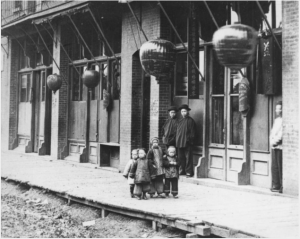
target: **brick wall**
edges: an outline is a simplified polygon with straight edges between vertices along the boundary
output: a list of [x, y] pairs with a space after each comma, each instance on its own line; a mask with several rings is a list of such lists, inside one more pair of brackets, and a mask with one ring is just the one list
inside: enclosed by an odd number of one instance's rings
[[[59, 102], [58, 135], [58, 159], [63, 159], [64, 155], [63, 156], [63, 152], [67, 146], [68, 140], [67, 142], [68, 136], [68, 110], [69, 88], [65, 81], [63, 83], [61, 88], [59, 91]], [[61, 47], [60, 52], [60, 74], [65, 76], [65, 79], [68, 83], [68, 71], [69, 67], [68, 66], [69, 61], [67, 56]], [[68, 31], [62, 27], [61, 41], [64, 42], [70, 36]]]
[[[65, 81], [63, 79], [63, 83], [61, 87], [56, 93], [52, 93], [52, 106], [51, 129], [51, 155], [53, 159], [62, 159], [61, 153], [67, 145], [67, 130], [68, 110], [67, 106], [68, 100], [68, 87], [66, 83], [68, 80], [68, 74], [67, 76], [68, 68], [68, 61], [67, 57], [61, 48], [59, 43], [56, 47], [53, 43], [53, 56], [58, 65], [60, 69], [60, 71], [56, 66], [53, 61], [53, 74], [56, 73], [60, 75], [65, 77]], [[55, 35], [54, 39], [58, 38], [60, 40], [62, 39], [61, 34], [61, 30], [60, 26], [56, 28]]]
[[[4, 112], [9, 112], [10, 86], [10, 79], [11, 49], [11, 41], [7, 38], [3, 37], [2, 39], [1, 37], [1, 43], [8, 53], [9, 58], [8, 56], [7, 58], [7, 54], [2, 48], [1, 53], [1, 106], [1, 111]], [[9, 114], [6, 114], [2, 113], [1, 116], [1, 150], [8, 150], [9, 146]]]
[[132, 115], [131, 126], [132, 130], [131, 145], [132, 149], [142, 147], [141, 142], [142, 142], [141, 135], [141, 126], [140, 128], [142, 121], [142, 101], [142, 71], [138, 53], [137, 55], [136, 53], [132, 58], [132, 103], [131, 101], [132, 109]]
[[283, 1], [283, 34], [282, 60], [283, 90], [283, 165], [283, 187], [284, 193], [288, 194], [299, 195], [299, 169], [298, 165], [299, 157], [299, 108], [298, 104], [299, 100], [299, 5], [298, 1]]
[[13, 39], [11, 46], [10, 58], [11, 62], [10, 71], [10, 84], [9, 101], [9, 105], [10, 109], [9, 114], [9, 149], [11, 150], [17, 147], [17, 137], [18, 115], [17, 107], [18, 101], [18, 81], [19, 59], [19, 48], [18, 43], [14, 40]]
[[[133, 57], [134, 54], [146, 40], [143, 35], [138, 29], [136, 22], [129, 9], [123, 13], [122, 20], [122, 49], [121, 53], [122, 61], [121, 73], [122, 79], [121, 86], [120, 135], [120, 169], [122, 171], [130, 157], [132, 148], [137, 148], [141, 141], [140, 137], [141, 110], [141, 100], [140, 96], [141, 92], [135, 92], [141, 88], [141, 72], [138, 66], [139, 62], [138, 59]], [[136, 14], [142, 21], [142, 27], [146, 34], [149, 40], [157, 38], [160, 33], [160, 13], [157, 6], [152, 7], [151, 5], [144, 3], [130, 3]], [[151, 79], [151, 88], [153, 82]]]

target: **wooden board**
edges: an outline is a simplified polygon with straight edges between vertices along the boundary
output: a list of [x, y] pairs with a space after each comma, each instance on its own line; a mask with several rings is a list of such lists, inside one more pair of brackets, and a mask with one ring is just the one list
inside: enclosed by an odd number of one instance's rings
[[30, 136], [31, 128], [31, 111], [32, 111], [31, 107], [31, 103], [27, 102], [22, 102], [20, 103], [19, 104], [18, 124], [18, 134]]
[[95, 142], [96, 142], [97, 138], [97, 133], [98, 135], [97, 128], [98, 119], [97, 116], [97, 112], [98, 104], [101, 102], [97, 100], [92, 100], [90, 103], [90, 121], [89, 136], [89, 140]]
[[73, 101], [70, 103], [70, 107], [69, 128], [68, 136], [70, 139], [74, 139], [85, 140], [86, 122], [86, 102], [82, 101]]
[[99, 124], [99, 142], [107, 142], [107, 125], [108, 121], [107, 114], [107, 110], [103, 108], [103, 100], [101, 100], [99, 106], [98, 104], [100, 117]]
[[39, 120], [39, 136], [44, 136], [44, 132], [45, 116], [45, 102], [41, 102], [40, 105], [40, 110], [39, 115], [40, 113]]
[[120, 101], [118, 100], [114, 100], [113, 102], [113, 106], [110, 113], [110, 142], [119, 143], [120, 121], [120, 110], [119, 105], [120, 107]]

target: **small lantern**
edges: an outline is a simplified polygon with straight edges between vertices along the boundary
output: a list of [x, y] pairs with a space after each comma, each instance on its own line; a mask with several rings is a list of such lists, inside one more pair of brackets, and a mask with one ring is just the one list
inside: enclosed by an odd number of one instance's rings
[[213, 38], [213, 43], [216, 54], [220, 64], [229, 68], [238, 70], [247, 66], [252, 63], [255, 58], [256, 47], [257, 43], [258, 35], [257, 31], [253, 28], [249, 26], [237, 23], [239, 24], [236, 24], [224, 26], [219, 29], [214, 33]]
[[98, 71], [92, 70], [85, 70], [82, 76], [83, 82], [84, 85], [89, 88], [94, 88], [99, 84], [100, 80], [100, 75]]
[[161, 39], [152, 40], [145, 43], [141, 46], [140, 51], [140, 58], [142, 66], [145, 72], [156, 77], [168, 77], [174, 69], [175, 64], [176, 60], [176, 56], [175, 45], [169, 41]]
[[47, 84], [49, 88], [53, 91], [54, 91], [54, 95], [56, 91], [61, 88], [62, 83], [61, 76], [56, 74], [56, 73], [53, 74], [48, 76], [47, 79]]

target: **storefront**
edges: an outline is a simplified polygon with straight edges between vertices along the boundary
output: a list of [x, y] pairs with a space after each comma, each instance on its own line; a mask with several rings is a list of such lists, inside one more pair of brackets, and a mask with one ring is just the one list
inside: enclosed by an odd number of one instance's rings
[[[22, 19], [2, 25], [2, 34], [11, 37], [11, 59], [18, 59], [17, 64], [11, 61], [10, 86], [10, 126], [9, 141], [11, 150], [24, 148], [24, 152], [35, 152], [41, 155], [47, 154], [55, 158], [115, 168], [122, 171], [130, 156], [132, 149], [143, 147], [148, 150], [150, 137], [161, 137], [161, 128], [168, 116], [167, 108], [172, 105], [188, 104], [191, 109], [190, 116], [196, 121], [197, 129], [194, 150], [195, 177], [226, 181], [241, 185], [250, 185], [266, 188], [271, 187], [271, 160], [273, 156], [269, 141], [269, 136], [274, 118], [275, 103], [279, 100], [285, 100], [282, 57], [281, 53], [264, 20], [256, 2], [184, 2], [133, 2], [123, 4], [116, 1], [105, 2], [99, 1], [66, 2], [58, 2], [48, 8], [38, 10]], [[250, 110], [245, 117], [239, 110], [239, 86], [240, 80], [235, 72], [219, 64], [212, 43], [212, 35], [219, 27], [237, 22], [238, 12], [241, 17], [241, 23], [251, 26], [260, 33], [255, 62], [241, 70], [250, 82], [249, 100]], [[167, 40], [175, 45], [177, 55], [174, 69], [168, 77], [157, 78], [144, 72], [141, 66], [139, 51], [144, 42], [159, 38]], [[285, 18], [283, 5], [279, 1], [269, 3], [261, 0], [260, 5], [267, 17], [273, 31], [282, 48], [285, 39], [282, 22]], [[54, 95], [46, 84], [47, 76], [55, 74], [59, 74], [62, 85]], [[94, 71], [98, 82], [96, 87], [85, 87], [83, 76], [86, 71]], [[283, 174], [287, 174], [291, 169], [284, 166]], [[284, 185], [289, 182], [288, 175]], [[26, 29], [27, 34], [19, 29]], [[200, 72], [194, 67], [195, 63]]]

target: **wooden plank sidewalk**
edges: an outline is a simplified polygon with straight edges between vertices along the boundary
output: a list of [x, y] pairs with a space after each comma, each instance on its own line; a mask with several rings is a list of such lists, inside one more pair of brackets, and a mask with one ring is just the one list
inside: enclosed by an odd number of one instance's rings
[[10, 151], [1, 153], [1, 177], [53, 191], [70, 200], [76, 201], [99, 207], [105, 210], [117, 212], [132, 216], [143, 218], [169, 225], [201, 235], [207, 235], [212, 234], [224, 237], [278, 237], [299, 237], [298, 198], [291, 197], [259, 194], [204, 186], [179, 182], [179, 200], [174, 198], [141, 200], [131, 199], [129, 193], [129, 186], [121, 174], [95, 168], [96, 164], [89, 167], [68, 163], [62, 160], [53, 160], [49, 157], [41, 157], [31, 154], [23, 154]]

